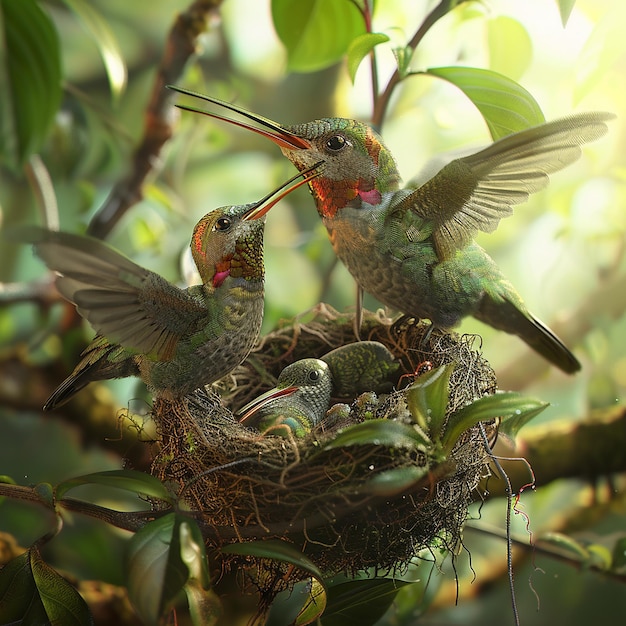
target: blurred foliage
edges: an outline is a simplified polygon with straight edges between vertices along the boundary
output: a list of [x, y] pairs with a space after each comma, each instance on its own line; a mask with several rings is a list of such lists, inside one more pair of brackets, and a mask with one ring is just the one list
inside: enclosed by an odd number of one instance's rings
[[[365, 0], [225, 0], [181, 82], [191, 88], [218, 96], [287, 124], [336, 115], [372, 119], [379, 95], [397, 71], [402, 80], [386, 107], [382, 132], [406, 179], [437, 170], [445, 158], [433, 156], [489, 142], [496, 123], [458, 82], [458, 66], [464, 66], [464, 85], [476, 88], [478, 74], [492, 79], [481, 93], [517, 80], [516, 93], [528, 110], [552, 120], [576, 110], [626, 111], [626, 40], [622, 34], [626, 5], [618, 0], [437, 2], [442, 14], [412, 53], [407, 44], [434, 4], [409, 0], [377, 1], [373, 17], [367, 15]], [[190, 0], [151, 3], [148, 20], [145, 4], [114, 0], [0, 0], [0, 224], [8, 233], [12, 224], [59, 222], [64, 230], [81, 232], [128, 169], [168, 33], [177, 13], [190, 6]], [[523, 343], [468, 318], [460, 330], [483, 335], [485, 355], [497, 371], [502, 388], [522, 391], [552, 404], [538, 420], [548, 424], [558, 418], [582, 419], [592, 410], [623, 403], [626, 387], [626, 327], [624, 293], [626, 211], [625, 125], [620, 118], [611, 125], [609, 136], [585, 149], [583, 159], [555, 177], [548, 189], [521, 207], [493, 233], [479, 238], [537, 315], [565, 337], [585, 366], [579, 376], [567, 377], [527, 355]], [[132, 420], [117, 419], [116, 409], [143, 392], [127, 381], [109, 385], [114, 397], [96, 386], [86, 403], [42, 419], [37, 410], [56, 384], [70, 371], [91, 333], [69, 309], [52, 302], [41, 289], [30, 295], [22, 287], [45, 277], [45, 270], [26, 248], [5, 240], [0, 247], [0, 359], [3, 363], [0, 378], [0, 473], [25, 484], [62, 481], [77, 475], [120, 468], [129, 455], [137, 469], [145, 469], [141, 455], [133, 456], [137, 438], [150, 439], [143, 426], [144, 405], [136, 400]], [[218, 206], [254, 201], [293, 173], [289, 165], [268, 142], [218, 122], [186, 114], [175, 120], [177, 130], [144, 188], [144, 195], [112, 232], [108, 240], [138, 262], [179, 283], [192, 227], [204, 213]], [[352, 279], [336, 261], [306, 191], [298, 191], [272, 210], [266, 230], [266, 330], [324, 300], [340, 310], [355, 305]], [[499, 623], [511, 608], [505, 583], [485, 588], [480, 581], [505, 580], [504, 542], [478, 536], [468, 528], [464, 547], [471, 553], [478, 584], [463, 552], [454, 566], [460, 578], [461, 605], [453, 608], [455, 585], [449, 562], [420, 585], [402, 587], [381, 624], [411, 624], [430, 606], [420, 623]], [[515, 563], [520, 614], [536, 623], [610, 621], [626, 609], [622, 583], [602, 578], [590, 568], [582, 574], [545, 556], [531, 564], [528, 551], [518, 552]], [[610, 553], [624, 528], [624, 498], [610, 499], [620, 480], [593, 487], [563, 480], [521, 496], [533, 532], [558, 531]], [[121, 555], [127, 534], [78, 517], [42, 551], [45, 561], [75, 577], [122, 583]], [[0, 499], [0, 529], [28, 545], [51, 529], [31, 505], [10, 503]], [[481, 523], [503, 527], [506, 503], [496, 498], [477, 512]], [[340, 597], [353, 612], [360, 603], [357, 588]], [[120, 505], [119, 496], [91, 491], [104, 504]], [[43, 563], [36, 552], [29, 552], [31, 569]], [[386, 607], [390, 588], [377, 589]], [[366, 307], [376, 309], [378, 303], [366, 296]], [[376, 52], [376, 75], [368, 60]]]

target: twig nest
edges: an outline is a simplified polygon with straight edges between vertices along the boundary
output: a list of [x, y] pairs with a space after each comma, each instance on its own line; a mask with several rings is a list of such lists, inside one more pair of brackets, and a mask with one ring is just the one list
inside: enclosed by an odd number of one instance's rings
[[[338, 347], [354, 341], [353, 318], [320, 306], [310, 322], [289, 324], [266, 336], [244, 364], [218, 385], [222, 398], [213, 391], [197, 393], [178, 404], [156, 399], [153, 412], [160, 438], [160, 449], [153, 463], [153, 473], [171, 485], [201, 524], [209, 548], [217, 551], [228, 543], [281, 538], [292, 543], [328, 575], [367, 569], [390, 570], [406, 565], [417, 551], [438, 541], [452, 548], [457, 545], [473, 491], [487, 471], [487, 454], [478, 425], [462, 434], [445, 458], [431, 454], [428, 446], [414, 445], [394, 433], [399, 425], [413, 424], [405, 392], [413, 374], [426, 362], [435, 367], [454, 362], [449, 387], [448, 415], [481, 396], [496, 392], [495, 372], [473, 347], [476, 338], [429, 331], [430, 325], [403, 318], [395, 323], [380, 315], [366, 314], [361, 337], [383, 343], [400, 362], [394, 381], [396, 389], [385, 395], [370, 390], [331, 408], [326, 418], [304, 438], [263, 435], [236, 422], [232, 412], [275, 384], [277, 375], [286, 365], [302, 358], [319, 357]], [[381, 418], [390, 422], [379, 438], [350, 441], [351, 427], [369, 422], [379, 427]], [[224, 566], [241, 556], [220, 554]], [[486, 426], [493, 433], [493, 423]]]

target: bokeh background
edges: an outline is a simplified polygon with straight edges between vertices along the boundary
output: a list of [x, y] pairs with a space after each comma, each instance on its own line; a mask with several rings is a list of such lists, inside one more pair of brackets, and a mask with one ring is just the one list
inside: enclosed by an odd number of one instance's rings
[[[459, 331], [482, 335], [483, 352], [497, 372], [502, 389], [519, 390], [552, 403], [533, 423], [555, 429], [623, 404], [626, 387], [626, 156], [626, 42], [623, 36], [626, 6], [618, 0], [577, 0], [564, 28], [556, 0], [492, 0], [458, 6], [428, 33], [410, 64], [413, 70], [456, 64], [495, 70], [519, 82], [537, 99], [548, 120], [586, 109], [616, 112], [608, 135], [587, 147], [578, 163], [553, 176], [550, 187], [521, 206], [492, 233], [478, 238], [522, 295], [531, 311], [564, 336], [583, 364], [582, 372], [570, 378], [535, 358], [522, 342], [468, 318]], [[5, 236], [0, 247], [0, 472], [21, 483], [57, 482], [73, 475], [124, 466], [126, 456], [139, 468], [150, 450], [128, 433], [150, 439], [145, 390], [134, 380], [94, 386], [70, 408], [43, 416], [38, 407], [72, 367], [92, 333], [65, 307], [31, 286], [49, 278], [28, 247], [11, 241], [11, 226], [45, 220], [34, 190], [32, 165], [19, 170], [0, 162], [0, 223]], [[62, 60], [62, 102], [34, 165], [49, 173], [62, 229], [82, 233], [117, 181], [125, 175], [142, 132], [147, 105], [168, 33], [177, 13], [188, 8], [189, 0], [143, 3], [114, 0], [89, 1], [96, 22], [87, 22], [75, 2], [38, 2], [58, 30]], [[144, 187], [144, 198], [129, 210], [112, 231], [107, 241], [141, 264], [180, 284], [184, 283], [185, 253], [193, 225], [213, 207], [255, 201], [293, 173], [293, 168], [268, 141], [205, 117], [172, 110], [176, 130]], [[369, 120], [372, 113], [371, 73], [364, 62], [352, 83], [343, 61], [311, 72], [291, 72], [289, 58], [274, 29], [269, 0], [223, 0], [180, 84], [228, 100], [287, 124], [338, 115]], [[266, 295], [264, 332], [324, 301], [340, 311], [354, 306], [354, 285], [346, 270], [337, 263], [307, 191], [299, 190], [272, 210], [266, 228]], [[381, 131], [406, 181], [417, 175], [438, 154], [489, 144], [487, 125], [470, 101], [455, 87], [427, 76], [412, 76], [395, 90]], [[497, 624], [510, 622], [504, 540], [467, 528], [466, 548], [457, 560], [460, 600], [454, 607], [456, 586], [451, 568], [431, 574], [425, 601], [406, 588], [382, 624], [409, 624], [429, 605], [423, 624]], [[516, 584], [523, 624], [615, 622], [626, 610], [623, 581], [546, 557], [521, 550], [517, 555]], [[533, 533], [558, 530], [608, 550], [626, 529], [624, 482], [616, 480], [559, 480], [521, 497]], [[74, 576], [122, 583], [124, 534], [92, 521], [70, 519], [64, 532], [47, 548], [46, 559]], [[405, 44], [434, 3], [410, 0], [378, 0], [373, 28], [390, 36], [391, 44], [378, 48], [379, 82], [383, 87], [396, 66], [391, 47]], [[47, 524], [33, 507], [0, 501], [0, 528], [27, 546]], [[506, 502], [498, 497], [472, 512], [474, 527], [504, 529]], [[526, 519], [513, 515], [514, 532], [526, 534]], [[136, 429], [117, 412], [130, 404]], [[121, 504], [102, 492], [99, 502]], [[366, 307], [375, 310], [380, 304], [367, 296]]]

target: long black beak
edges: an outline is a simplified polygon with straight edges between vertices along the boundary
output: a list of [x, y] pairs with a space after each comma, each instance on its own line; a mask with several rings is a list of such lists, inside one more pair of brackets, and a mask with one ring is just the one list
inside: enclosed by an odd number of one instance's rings
[[261, 128], [214, 113], [201, 109], [178, 103], [174, 105], [183, 110], [198, 113], [223, 121], [259, 134], [269, 139], [280, 147], [288, 149], [307, 149], [311, 147], [310, 143], [274, 121], [227, 102], [173, 85], [167, 85], [168, 88], [179, 93], [200, 99], [232, 111], [258, 124]]
[[[286, 196], [296, 189], [308, 183], [322, 173], [317, 169], [324, 165], [322, 160], [308, 169], [298, 173], [282, 184], [257, 202], [255, 202], [243, 216], [243, 220], [255, 220], [264, 216], [275, 205]], [[289, 188], [289, 185], [300, 177], [303, 178]]]

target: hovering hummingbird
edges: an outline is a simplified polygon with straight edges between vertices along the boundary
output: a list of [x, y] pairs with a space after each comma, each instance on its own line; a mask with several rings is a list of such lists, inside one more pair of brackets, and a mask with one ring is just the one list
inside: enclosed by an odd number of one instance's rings
[[353, 397], [364, 391], [391, 389], [390, 377], [400, 368], [393, 354], [382, 344], [371, 340], [344, 345], [326, 354], [321, 359], [309, 358], [299, 360], [284, 368], [278, 378], [276, 386], [244, 406], [237, 412], [241, 422], [272, 434], [287, 435], [289, 431], [296, 437], [303, 437], [323, 420], [329, 407], [331, 397]]
[[[76, 393], [92, 381], [133, 376], [139, 376], [155, 394], [170, 399], [183, 396], [224, 376], [245, 359], [257, 340], [263, 316], [264, 290], [263, 238], [266, 213], [281, 199], [317, 174], [310, 167], [307, 172], [296, 175], [259, 201], [247, 205], [221, 207], [207, 214], [195, 226], [191, 241], [191, 252], [203, 284], [181, 289], [155, 273], [143, 268], [104, 243], [91, 237], [30, 227], [24, 230], [24, 239], [33, 243], [35, 252], [57, 274], [56, 285], [59, 291], [96, 330], [97, 335], [82, 354], [82, 358], [71, 374], [53, 393], [44, 406], [44, 410], [51, 410], [65, 403]], [[303, 179], [288, 188], [301, 175]]]
[[376, 132], [366, 124], [351, 119], [331, 118], [287, 127], [222, 101], [177, 87], [171, 88], [236, 112], [258, 124], [260, 128], [210, 112], [180, 104], [180, 108], [223, 120], [265, 136], [278, 145], [285, 156], [301, 171], [322, 159], [325, 163], [324, 173], [308, 184], [335, 251], [361, 288], [388, 306], [415, 317], [431, 319], [433, 326], [449, 330], [469, 314], [497, 329], [517, 335], [549, 361], [569, 374], [580, 369], [580, 363], [559, 338], [527, 310], [519, 294], [484, 250], [472, 240], [478, 231], [493, 232], [501, 219], [512, 213], [512, 207], [549, 184], [548, 176], [580, 158], [582, 144], [600, 138], [607, 130], [606, 122], [615, 116], [600, 112], [578, 114], [514, 133], [471, 155], [453, 160], [418, 188], [400, 188], [400, 177], [392, 155]]

